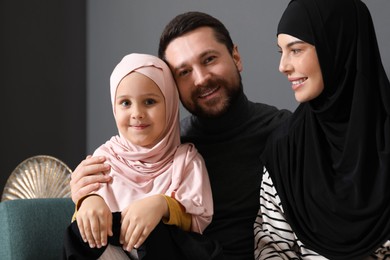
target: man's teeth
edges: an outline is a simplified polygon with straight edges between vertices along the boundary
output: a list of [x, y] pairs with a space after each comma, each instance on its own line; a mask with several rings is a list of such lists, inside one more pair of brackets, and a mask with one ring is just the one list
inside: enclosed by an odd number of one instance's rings
[[213, 88], [215, 89], [212, 89], [209, 91], [200, 95], [200, 97], [204, 97], [209, 95], [216, 91], [217, 88]]

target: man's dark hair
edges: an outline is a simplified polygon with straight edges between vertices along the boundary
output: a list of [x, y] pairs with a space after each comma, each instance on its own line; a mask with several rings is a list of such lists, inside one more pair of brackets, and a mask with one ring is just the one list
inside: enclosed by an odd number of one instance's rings
[[170, 42], [176, 38], [181, 36], [186, 33], [192, 31], [201, 27], [209, 27], [213, 29], [215, 36], [217, 41], [225, 45], [230, 53], [232, 53], [234, 45], [229, 33], [225, 26], [217, 19], [212, 16], [205, 13], [199, 12], [187, 12], [177, 16], [170, 21], [165, 28], [160, 38], [158, 56], [166, 62], [165, 53], [166, 49]]

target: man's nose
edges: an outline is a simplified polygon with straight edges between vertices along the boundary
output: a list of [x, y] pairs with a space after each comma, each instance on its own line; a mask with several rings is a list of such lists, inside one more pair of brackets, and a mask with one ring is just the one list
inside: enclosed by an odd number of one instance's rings
[[195, 86], [204, 86], [209, 80], [211, 76], [211, 74], [207, 69], [203, 68], [196, 68], [195, 70], [194, 68], [193, 74], [195, 78], [194, 81]]

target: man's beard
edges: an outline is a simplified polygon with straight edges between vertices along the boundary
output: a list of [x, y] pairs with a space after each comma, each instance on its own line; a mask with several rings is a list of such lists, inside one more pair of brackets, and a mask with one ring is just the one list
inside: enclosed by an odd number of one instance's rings
[[[191, 107], [183, 103], [182, 103], [185, 108], [192, 114], [198, 117], [203, 118], [216, 118], [221, 116], [225, 114], [229, 110], [231, 106], [237, 99], [239, 95], [243, 92], [243, 88], [241, 79], [241, 75], [238, 73], [239, 77], [237, 85], [228, 87], [225, 81], [221, 79], [211, 80], [208, 82], [206, 86], [200, 88], [192, 94], [191, 98], [194, 105]], [[225, 87], [217, 91], [225, 91], [225, 95], [222, 97], [215, 98], [208, 101], [204, 103], [206, 105], [201, 105], [197, 102], [200, 95], [216, 87], [215, 86]]]

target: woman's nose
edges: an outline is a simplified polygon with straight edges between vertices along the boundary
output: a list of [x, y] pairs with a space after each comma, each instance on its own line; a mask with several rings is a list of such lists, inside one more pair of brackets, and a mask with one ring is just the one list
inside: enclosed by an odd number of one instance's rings
[[291, 67], [290, 63], [289, 63], [287, 58], [286, 58], [282, 55], [280, 59], [279, 67], [279, 71], [284, 74], [288, 74], [289, 72], [290, 70], [291, 72]]

